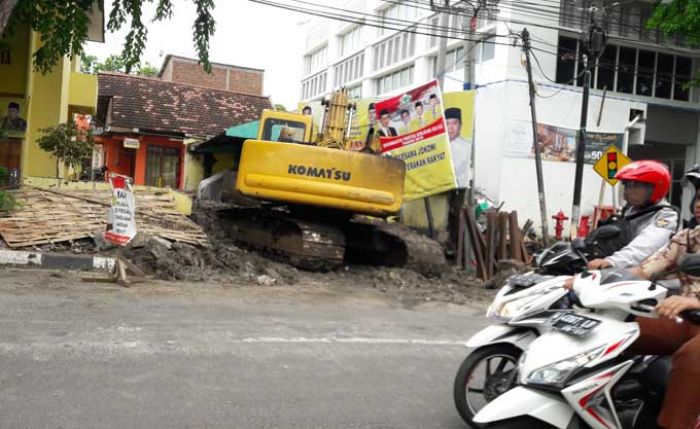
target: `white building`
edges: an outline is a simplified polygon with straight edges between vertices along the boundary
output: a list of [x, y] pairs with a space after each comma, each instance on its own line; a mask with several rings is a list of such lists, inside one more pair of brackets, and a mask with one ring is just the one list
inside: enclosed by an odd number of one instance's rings
[[[580, 34], [591, 0], [545, 0], [534, 2], [511, 0], [498, 2], [491, 0], [489, 10], [480, 12], [476, 33], [478, 37], [495, 36], [477, 44], [472, 53], [475, 63], [475, 82], [477, 86], [475, 136], [476, 151], [475, 174], [476, 185], [492, 199], [505, 202], [505, 209], [518, 209], [520, 216], [539, 221], [534, 162], [530, 157], [514, 155], [513, 147], [532, 143], [527, 81], [520, 41], [513, 36], [528, 27], [538, 65], [533, 68], [539, 96], [537, 100], [538, 122], [571, 129], [579, 128], [582, 78], [577, 78], [580, 72]], [[630, 132], [629, 156], [633, 159], [660, 159], [670, 166], [674, 181], [671, 192], [671, 202], [686, 207], [691, 195], [679, 184], [685, 170], [700, 160], [700, 88], [688, 88], [686, 84], [694, 70], [700, 66], [700, 51], [685, 48], [680, 39], [664, 40], [655, 32], [644, 29], [643, 24], [651, 12], [652, 2], [619, 2], [607, 10], [608, 40], [606, 49], [593, 69], [587, 129], [592, 132], [623, 133], [631, 119], [641, 114], [643, 118]], [[436, 64], [439, 18], [430, 8], [428, 0], [355, 0], [335, 7], [363, 14], [366, 23], [381, 22], [390, 29], [326, 19], [309, 26], [304, 57], [304, 72], [301, 84], [301, 99], [305, 101], [321, 98], [335, 88], [345, 85], [356, 97], [381, 97], [395, 94], [410, 86], [425, 82], [437, 75]], [[549, 217], [562, 208], [568, 215], [572, 209], [574, 162], [545, 161], [543, 166]], [[444, 92], [461, 90], [463, 85], [463, 41], [448, 39]], [[585, 215], [597, 203], [601, 180], [589, 166], [585, 167], [582, 209]], [[451, 36], [461, 37], [463, 17], [455, 14], [450, 18]]]

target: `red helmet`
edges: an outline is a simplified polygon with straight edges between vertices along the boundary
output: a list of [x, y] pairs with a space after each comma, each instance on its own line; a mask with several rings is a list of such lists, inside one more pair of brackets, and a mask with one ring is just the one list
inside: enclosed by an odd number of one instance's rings
[[671, 176], [668, 167], [664, 164], [657, 161], [647, 160], [643, 160], [630, 163], [617, 172], [614, 179], [625, 181], [630, 181], [646, 183], [653, 185], [653, 190], [650, 199], [650, 203], [655, 204], [662, 200], [667, 194], [670, 188]]

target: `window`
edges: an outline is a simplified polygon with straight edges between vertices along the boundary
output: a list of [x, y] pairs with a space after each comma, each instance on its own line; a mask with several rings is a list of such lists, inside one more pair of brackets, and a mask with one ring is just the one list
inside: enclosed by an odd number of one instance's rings
[[435, 47], [439, 45], [438, 29], [440, 25], [440, 16], [438, 15], [430, 18], [429, 22], [431, 30], [431, 35], [429, 39], [429, 48]]
[[678, 100], [687, 101], [689, 100], [689, 90], [688, 86], [692, 72], [692, 61], [690, 58], [677, 56], [676, 59], [674, 93], [674, 99]]
[[339, 36], [339, 56], [342, 57], [352, 54], [360, 48], [361, 40], [360, 38], [361, 34], [362, 26], [357, 26], [345, 33]]
[[415, 52], [415, 33], [404, 32], [396, 35], [374, 46], [374, 70], [378, 70], [404, 60], [413, 56]]
[[414, 73], [414, 65], [410, 65], [410, 66], [390, 73], [380, 77], [375, 80], [376, 84], [376, 94], [379, 95], [407, 86], [413, 83]]
[[[450, 50], [446, 53], [445, 73], [451, 72], [464, 68], [464, 51], [463, 47], [458, 47], [458, 48]], [[430, 71], [432, 77], [437, 77], [439, 74], [437, 68], [437, 56], [431, 56], [429, 62], [430, 60]]]
[[[305, 137], [306, 127], [302, 122], [292, 121], [274, 118], [270, 118], [265, 121], [263, 129], [262, 140], [269, 141], [303, 142]], [[282, 129], [286, 129], [286, 134], [282, 134]]]
[[311, 53], [304, 56], [304, 74], [307, 75], [312, 73], [326, 66], [327, 58], [327, 45], [324, 45], [323, 47]]
[[386, 34], [393, 29], [394, 29], [410, 25], [409, 22], [403, 22], [406, 21], [413, 21], [419, 16], [419, 9], [416, 7], [403, 2], [397, 2], [399, 1], [393, 3], [388, 7], [380, 11], [379, 14], [381, 18], [381, 26], [379, 30], [380, 35]]
[[356, 86], [349, 88], [348, 89], [348, 97], [351, 99], [358, 99], [362, 97], [362, 85], [356, 85]]
[[486, 61], [492, 60], [495, 56], [495, 44], [492, 38], [481, 43], [481, 55], [480, 62], [482, 63]]
[[[596, 64], [592, 64], [592, 77], [596, 88], [636, 95], [683, 101], [690, 101], [690, 89], [688, 85], [692, 75], [693, 65], [693, 58], [667, 54], [650, 50], [612, 45], [608, 45]], [[576, 86], [583, 86], [583, 77], [579, 76], [583, 67], [579, 43], [575, 38], [559, 37], [556, 77], [556, 83], [569, 84], [574, 82]]]
[[362, 77], [364, 64], [364, 52], [362, 52], [342, 62], [335, 66], [335, 73], [334, 86], [339, 86], [358, 79]]
[[[596, 88], [601, 90], [605, 89], [612, 90], [615, 88], [615, 72], [617, 57], [617, 46], [611, 45], [607, 45], [604, 51], [601, 55], [598, 60]], [[573, 61], [571, 66], [573, 69]], [[574, 47], [575, 45], [575, 39], [574, 41]]]
[[180, 148], [149, 145], [147, 149], [146, 182], [146, 186], [177, 188], [179, 183], [180, 163]]
[[305, 100], [326, 92], [326, 85], [327, 73], [325, 71], [302, 81], [302, 99]]

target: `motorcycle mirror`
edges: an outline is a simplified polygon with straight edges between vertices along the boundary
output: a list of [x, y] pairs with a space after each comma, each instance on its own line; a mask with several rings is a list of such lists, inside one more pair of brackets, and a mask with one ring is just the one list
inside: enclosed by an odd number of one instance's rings
[[691, 254], [684, 257], [680, 263], [679, 268], [682, 273], [694, 276], [700, 276], [700, 254]]
[[586, 249], [586, 245], [585, 241], [581, 238], [578, 237], [573, 239], [571, 243], [572, 249], [580, 252]]
[[596, 238], [601, 239], [608, 239], [616, 237], [620, 235], [622, 231], [618, 226], [612, 225], [607, 225], [599, 227], [596, 231]]

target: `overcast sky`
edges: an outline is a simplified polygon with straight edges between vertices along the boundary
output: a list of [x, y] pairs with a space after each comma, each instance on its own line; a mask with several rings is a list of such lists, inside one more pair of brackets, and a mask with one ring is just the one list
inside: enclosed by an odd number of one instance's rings
[[[280, 103], [291, 109], [295, 109], [299, 96], [301, 70], [301, 55], [309, 16], [258, 4], [245, 0], [217, 0], [213, 14], [216, 21], [216, 31], [210, 44], [210, 61], [249, 67], [265, 69], [264, 94], [271, 96], [273, 103]], [[192, 26], [195, 16], [195, 6], [191, 0], [174, 0], [174, 14], [172, 20], [148, 24], [148, 40], [143, 60], [159, 68], [166, 54], [173, 54], [196, 58], [192, 40]], [[106, 33], [106, 43], [87, 43], [85, 51], [101, 59], [120, 52], [127, 31], [123, 30], [117, 33]], [[155, 4], [146, 3], [147, 12], [143, 15], [150, 17], [154, 16]], [[107, 16], [111, 1], [104, 4]]]

